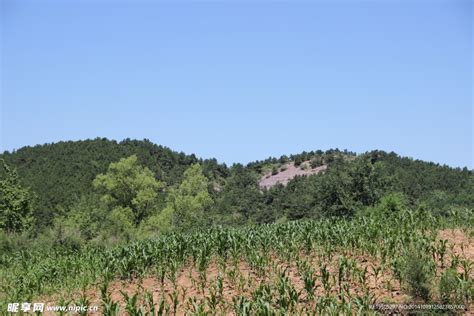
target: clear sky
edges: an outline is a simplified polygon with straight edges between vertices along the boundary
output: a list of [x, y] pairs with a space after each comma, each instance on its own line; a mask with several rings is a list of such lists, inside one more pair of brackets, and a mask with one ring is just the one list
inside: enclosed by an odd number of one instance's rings
[[473, 168], [473, 28], [473, 6], [471, 1], [442, 0], [406, 1], [192, 1], [46, 1], [1, 0], [1, 39], [1, 151], [48, 142], [104, 137], [120, 140], [124, 138], [148, 139], [176, 150], [230, 163], [247, 161], [318, 149], [338, 148], [361, 152], [374, 149], [381, 149], [420, 159]]

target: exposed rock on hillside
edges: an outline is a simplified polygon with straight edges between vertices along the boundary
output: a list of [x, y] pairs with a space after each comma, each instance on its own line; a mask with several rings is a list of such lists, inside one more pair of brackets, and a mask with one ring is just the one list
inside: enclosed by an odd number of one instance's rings
[[306, 168], [303, 169], [299, 166], [295, 166], [293, 161], [282, 166], [277, 174], [273, 175], [271, 171], [263, 175], [263, 176], [260, 180], [259, 184], [261, 188], [269, 188], [275, 185], [280, 183], [285, 185], [292, 179], [296, 176], [300, 176], [307, 175], [317, 174], [327, 169], [327, 165], [323, 165], [315, 168], [311, 168], [310, 161], [306, 161], [301, 164]]

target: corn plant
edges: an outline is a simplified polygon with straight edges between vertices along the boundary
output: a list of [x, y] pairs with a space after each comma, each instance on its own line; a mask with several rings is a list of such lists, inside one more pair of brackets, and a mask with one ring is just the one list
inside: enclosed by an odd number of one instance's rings
[[[99, 286], [102, 310], [104, 315], [131, 314], [182, 314], [186, 304], [191, 313], [269, 315], [289, 313], [300, 314], [330, 314], [369, 313], [368, 304], [373, 301], [369, 280], [375, 279], [376, 285], [390, 290], [397, 285], [405, 294], [422, 295], [425, 299], [441, 297], [441, 286], [445, 294], [443, 299], [469, 304], [472, 300], [472, 280], [473, 262], [462, 244], [460, 248], [438, 238], [439, 229], [451, 228], [462, 229], [472, 223], [473, 212], [455, 212], [445, 218], [436, 218], [421, 211], [403, 210], [399, 212], [380, 214], [376, 213], [350, 219], [331, 218], [236, 228], [218, 227], [191, 233], [170, 233], [154, 239], [131, 242], [110, 247], [88, 244], [82, 249], [65, 252], [53, 249], [46, 253], [33, 249], [0, 255], [0, 301], [32, 301], [36, 298], [57, 293], [90, 293], [90, 289]], [[139, 285], [134, 295], [122, 296], [123, 310], [111, 299], [108, 286], [117, 280], [130, 281]], [[155, 277], [161, 297], [156, 303], [152, 295], [140, 287], [143, 279]], [[177, 281], [187, 276], [193, 289], [188, 289]], [[210, 267], [213, 262], [217, 263], [217, 276], [211, 280]], [[427, 291], [410, 291], [423, 282]], [[413, 253], [420, 253], [422, 258], [413, 264]], [[232, 296], [224, 295], [224, 284], [229, 286]], [[192, 293], [199, 293], [194, 302], [187, 301]], [[314, 294], [321, 287], [324, 297], [318, 297]], [[247, 274], [242, 272], [242, 265], [251, 267]], [[447, 270], [456, 271], [452, 276], [445, 276]], [[381, 276], [386, 273], [387, 277], [381, 283]], [[83, 296], [83, 304], [89, 298]], [[442, 277], [444, 285], [440, 285]]]
[[101, 303], [102, 311], [103, 315], [108, 316], [114, 316], [119, 315], [120, 307], [118, 303], [113, 301], [108, 290], [108, 282], [104, 282], [101, 286], [100, 288], [101, 296]]

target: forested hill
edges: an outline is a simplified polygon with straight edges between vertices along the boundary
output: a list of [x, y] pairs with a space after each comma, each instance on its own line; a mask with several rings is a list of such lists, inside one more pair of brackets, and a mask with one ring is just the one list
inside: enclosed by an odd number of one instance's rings
[[120, 142], [103, 138], [98, 138], [93, 140], [73, 141], [61, 142], [20, 148], [12, 153], [6, 152], [0, 155], [8, 164], [16, 168], [24, 185], [32, 190], [36, 194], [35, 213], [42, 223], [47, 225], [56, 214], [65, 211], [82, 196], [92, 193], [92, 182], [97, 175], [105, 172], [111, 163], [134, 154], [138, 156], [139, 163], [147, 167], [161, 180], [170, 185], [179, 183], [185, 170], [192, 164], [198, 162], [204, 164], [204, 171], [209, 178], [226, 177], [228, 171], [226, 165], [218, 165], [215, 159], [202, 161], [195, 156], [176, 152], [168, 148], [154, 144], [147, 140], [133, 140], [127, 139]]
[[[182, 182], [184, 171], [197, 162], [202, 166], [202, 172], [209, 181], [208, 189], [213, 201], [210, 215], [216, 222], [236, 224], [270, 222], [281, 219], [312, 218], [327, 215], [350, 215], [359, 209], [373, 206], [381, 197], [391, 193], [401, 193], [411, 205], [428, 205], [431, 210], [442, 212], [453, 206], [474, 207], [474, 178], [472, 170], [456, 168], [401, 157], [394, 153], [374, 151], [359, 155], [348, 151], [330, 150], [324, 152], [319, 150], [253, 162], [245, 166], [237, 164], [229, 168], [213, 159], [202, 160], [193, 155], [179, 153], [145, 140], [140, 141], [128, 139], [120, 142], [100, 138], [92, 140], [61, 142], [22, 148], [11, 153], [7, 152], [0, 155], [7, 164], [17, 170], [22, 184], [34, 194], [33, 212], [37, 226], [44, 227], [52, 223], [53, 219], [58, 216], [67, 215], [71, 207], [84, 198], [94, 194], [92, 183], [98, 174], [105, 173], [111, 163], [133, 155], [137, 156], [139, 164], [147, 167], [165, 185], [158, 196], [157, 209], [164, 208], [168, 188], [175, 187]], [[328, 168], [320, 174], [304, 177], [295, 177], [285, 186], [279, 185], [266, 189], [259, 187], [259, 180], [266, 173], [278, 174], [288, 161], [301, 168], [310, 168], [324, 165]]]

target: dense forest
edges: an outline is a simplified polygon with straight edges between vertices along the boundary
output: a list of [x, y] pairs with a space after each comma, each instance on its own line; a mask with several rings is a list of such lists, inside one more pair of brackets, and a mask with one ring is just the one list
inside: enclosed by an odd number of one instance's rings
[[[216, 225], [229, 225], [234, 226], [326, 217], [352, 217], [359, 213], [368, 212], [383, 196], [394, 195], [413, 208], [425, 208], [440, 214], [448, 214], [453, 208], [474, 207], [474, 174], [472, 170], [456, 168], [399, 156], [393, 152], [373, 151], [358, 155], [346, 150], [318, 150], [252, 162], [246, 165], [236, 164], [229, 167], [212, 159], [201, 159], [192, 154], [179, 153], [145, 140], [126, 140], [119, 142], [99, 138], [92, 140], [62, 142], [28, 147], [0, 155], [4, 167], [0, 174], [4, 180], [0, 204], [5, 208], [8, 203], [7, 180], [13, 176], [26, 209], [28, 225], [5, 224], [14, 220], [5, 211], [1, 222], [4, 229], [34, 236], [45, 233], [61, 236], [54, 241], [78, 244], [92, 240], [122, 240], [172, 230], [189, 230]], [[259, 181], [268, 170], [275, 174], [284, 169], [289, 161], [302, 168], [326, 165], [327, 169], [323, 173], [306, 176], [296, 176], [285, 185], [280, 184], [267, 188], [259, 187]]]

